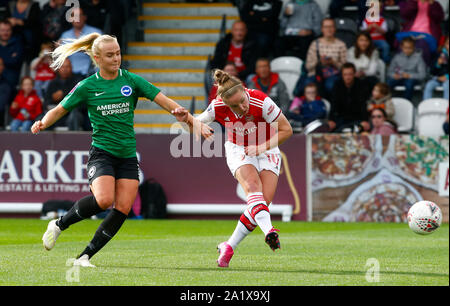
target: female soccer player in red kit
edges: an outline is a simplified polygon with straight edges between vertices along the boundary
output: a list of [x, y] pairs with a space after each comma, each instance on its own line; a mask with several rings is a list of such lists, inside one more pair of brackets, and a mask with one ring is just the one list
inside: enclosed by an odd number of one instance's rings
[[244, 88], [241, 81], [221, 70], [215, 70], [214, 79], [218, 87], [216, 99], [212, 101], [207, 110], [196, 118], [203, 123], [208, 124], [215, 120], [226, 127], [227, 135], [227, 140], [225, 144], [227, 163], [231, 172], [241, 185], [246, 193], [248, 206], [240, 218], [235, 230], [228, 241], [220, 243], [218, 247], [219, 253], [218, 263], [219, 267], [228, 267], [230, 261], [238, 244], [259, 225], [265, 236], [265, 241], [274, 252], [280, 245], [278, 231], [272, 225], [268, 207], [272, 201], [276, 190], [281, 163], [281, 156], [278, 146], [292, 135], [292, 129], [288, 121], [279, 108], [267, 95], [260, 91]]

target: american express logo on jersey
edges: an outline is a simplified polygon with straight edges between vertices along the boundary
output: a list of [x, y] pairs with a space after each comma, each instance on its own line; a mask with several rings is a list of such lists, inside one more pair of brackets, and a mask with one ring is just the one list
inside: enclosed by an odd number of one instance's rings
[[117, 103], [97, 106], [97, 111], [101, 111], [101, 114], [104, 116], [116, 114], [125, 113], [130, 111], [130, 102], [126, 102], [124, 103]]

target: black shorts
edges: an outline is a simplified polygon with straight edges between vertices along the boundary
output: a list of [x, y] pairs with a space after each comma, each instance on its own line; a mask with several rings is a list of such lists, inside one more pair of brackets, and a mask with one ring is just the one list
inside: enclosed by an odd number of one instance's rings
[[89, 153], [89, 157], [87, 165], [87, 172], [90, 186], [96, 177], [107, 175], [115, 177], [115, 179], [135, 179], [139, 181], [139, 166], [138, 162], [137, 157], [125, 158], [119, 158], [104, 150], [93, 146], [91, 146]]

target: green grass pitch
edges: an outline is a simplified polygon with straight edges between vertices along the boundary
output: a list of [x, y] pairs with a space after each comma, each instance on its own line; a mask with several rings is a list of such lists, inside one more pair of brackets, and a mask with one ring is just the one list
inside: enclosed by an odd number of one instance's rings
[[[61, 234], [54, 249], [48, 252], [43, 249], [41, 238], [48, 222], [35, 219], [0, 219], [0, 285], [120, 285], [181, 286], [253, 286], [378, 285], [449, 285], [449, 228], [447, 223], [430, 236], [422, 236], [412, 233], [406, 224], [283, 222], [275, 220], [274, 225], [280, 229], [281, 250], [274, 252], [265, 244], [262, 232], [258, 229], [244, 240], [236, 251], [228, 269], [218, 268], [216, 264], [217, 254], [216, 245], [227, 239], [234, 229], [237, 221], [169, 220], [127, 220], [119, 232], [91, 261], [97, 268], [81, 268], [75, 272], [65, 263], [82, 251], [93, 235], [101, 220], [86, 220], [72, 226]], [[378, 282], [373, 272], [376, 268], [375, 259], [379, 266]]]

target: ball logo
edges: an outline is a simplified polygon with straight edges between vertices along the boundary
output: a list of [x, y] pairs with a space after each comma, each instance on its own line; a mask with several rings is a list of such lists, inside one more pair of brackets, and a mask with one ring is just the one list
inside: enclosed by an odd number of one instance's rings
[[132, 88], [130, 86], [126, 85], [121, 88], [121, 93], [123, 96], [127, 96], [127, 97], [131, 95], [132, 93]]
[[88, 173], [88, 177], [91, 178], [93, 177], [96, 171], [96, 167], [94, 166], [93, 166], [89, 169]]

